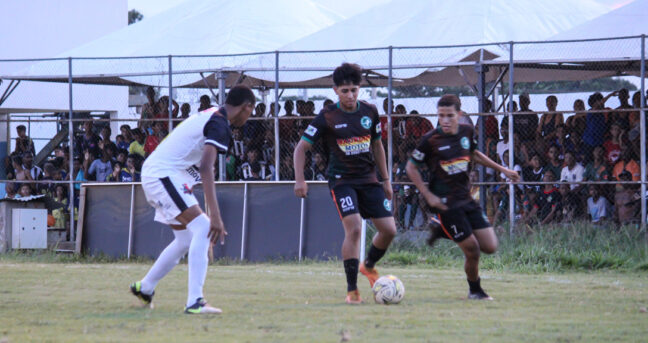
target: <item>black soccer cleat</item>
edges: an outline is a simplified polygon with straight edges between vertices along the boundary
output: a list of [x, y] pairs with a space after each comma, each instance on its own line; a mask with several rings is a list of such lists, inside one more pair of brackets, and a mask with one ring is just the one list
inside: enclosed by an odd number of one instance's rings
[[142, 292], [141, 291], [141, 283], [142, 282], [138, 281], [130, 285], [130, 289], [132, 294], [142, 301], [143, 305], [150, 305], [152, 302], [153, 297], [155, 293], [154, 291], [149, 295]]
[[468, 299], [473, 300], [493, 300], [493, 298], [488, 295], [485, 291], [481, 290], [474, 292], [470, 292], [469, 290]]
[[429, 219], [429, 223], [430, 235], [426, 241], [429, 246], [433, 247], [435, 243], [438, 239], [443, 237], [442, 229], [441, 224], [439, 220], [433, 217]]
[[210, 306], [204, 298], [198, 298], [194, 304], [188, 307], [186, 307], [184, 312], [187, 314], [218, 314], [223, 313], [221, 309]]

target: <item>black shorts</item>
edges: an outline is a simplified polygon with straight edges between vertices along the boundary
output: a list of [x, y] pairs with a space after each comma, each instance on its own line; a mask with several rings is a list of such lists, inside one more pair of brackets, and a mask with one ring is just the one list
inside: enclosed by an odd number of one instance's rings
[[381, 218], [393, 216], [392, 211], [391, 201], [387, 199], [385, 193], [381, 184], [375, 183], [370, 184], [345, 184], [337, 185], [330, 189], [332, 196], [341, 219], [348, 215], [359, 213], [364, 218]]
[[450, 239], [456, 242], [461, 242], [470, 236], [474, 230], [484, 229], [492, 226], [491, 225], [485, 216], [481, 207], [474, 201], [472, 201], [467, 204], [456, 208], [445, 211], [439, 211], [436, 213], [441, 224], [442, 230], [446, 238]]

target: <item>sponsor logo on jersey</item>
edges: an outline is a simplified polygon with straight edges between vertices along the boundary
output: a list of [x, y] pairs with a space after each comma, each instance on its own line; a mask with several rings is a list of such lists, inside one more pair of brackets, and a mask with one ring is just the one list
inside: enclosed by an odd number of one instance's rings
[[468, 172], [470, 160], [469, 156], [464, 156], [447, 161], [439, 161], [442, 168], [447, 174], [452, 175], [464, 172]]
[[423, 161], [425, 154], [422, 152], [416, 149], [412, 151], [412, 158], [418, 161]]
[[306, 134], [310, 136], [314, 136], [317, 132], [317, 128], [311, 125], [309, 125], [305, 131], [305, 135]]
[[387, 211], [391, 211], [391, 203], [388, 199], [384, 199], [383, 205], [384, 207]]
[[186, 194], [192, 194], [192, 188], [188, 186], [189, 185], [185, 183], [184, 185], [183, 183], [183, 192]]
[[347, 124], [345, 123], [343, 124], [339, 124], [335, 125], [335, 127], [336, 129], [345, 128], [347, 127]]
[[376, 132], [377, 134], [381, 133], [381, 124], [379, 121], [376, 126]]
[[438, 148], [438, 151], [442, 151], [450, 149], [450, 146], [446, 145], [447, 146], [442, 146]]
[[372, 120], [367, 116], [363, 116], [360, 121], [362, 126], [366, 129], [368, 129], [370, 128], [372, 124]]
[[343, 139], [337, 139], [337, 143], [341, 150], [347, 155], [354, 155], [369, 152], [370, 146], [370, 140], [371, 136], [369, 135], [359, 137], [354, 137]]
[[189, 176], [193, 178], [196, 183], [201, 181], [201, 178], [199, 173], [194, 166], [190, 166], [185, 170]]
[[462, 137], [460, 141], [460, 143], [463, 149], [469, 149], [470, 145], [469, 139], [466, 137]]

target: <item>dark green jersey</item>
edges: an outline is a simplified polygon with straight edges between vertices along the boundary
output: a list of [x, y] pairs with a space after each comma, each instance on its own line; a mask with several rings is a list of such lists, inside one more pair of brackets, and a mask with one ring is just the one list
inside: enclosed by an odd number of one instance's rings
[[373, 141], [381, 138], [381, 128], [376, 107], [364, 101], [359, 101], [355, 112], [350, 113], [342, 110], [338, 104], [331, 105], [324, 109], [310, 124], [305, 131], [302, 139], [312, 144], [321, 138], [328, 153], [328, 175], [331, 185], [373, 183], [378, 182], [376, 173], [375, 162], [371, 147]]

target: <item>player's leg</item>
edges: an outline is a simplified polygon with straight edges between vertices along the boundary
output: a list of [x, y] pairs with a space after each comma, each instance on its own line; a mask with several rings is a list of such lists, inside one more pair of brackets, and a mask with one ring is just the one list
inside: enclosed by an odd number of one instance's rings
[[176, 225], [170, 224], [174, 234], [174, 240], [164, 249], [148, 272], [142, 280], [131, 284], [131, 292], [146, 304], [151, 304], [155, 288], [159, 281], [174, 268], [182, 257], [188, 252], [192, 237], [192, 233], [182, 225]]
[[465, 260], [464, 269], [467, 276], [467, 281], [469, 285], [469, 290], [468, 299], [487, 300], [493, 300], [481, 287], [479, 273], [480, 246], [478, 241], [474, 234], [471, 234], [470, 236], [462, 241], [457, 243], [462, 250], [465, 256]]
[[481, 207], [476, 203], [474, 202], [466, 206], [466, 216], [471, 226], [473, 233], [479, 244], [481, 252], [488, 254], [492, 254], [497, 250], [498, 244], [498, 240], [493, 228], [484, 213]]
[[367, 257], [364, 262], [360, 267], [360, 272], [368, 278], [371, 288], [379, 276], [375, 265], [384, 255], [391, 242], [396, 234], [396, 225], [391, 211], [392, 209], [391, 203], [386, 197], [384, 190], [381, 185], [376, 184], [357, 186], [359, 208], [361, 216], [365, 217], [369, 217], [378, 231], [372, 240]]
[[362, 302], [357, 287], [357, 277], [359, 265], [359, 244], [361, 233], [362, 217], [358, 214], [357, 199], [357, 195], [354, 189], [347, 185], [343, 185], [332, 188], [331, 194], [339, 214], [345, 231], [345, 235], [341, 250], [347, 283], [347, 293], [346, 302], [350, 304], [357, 304]]

